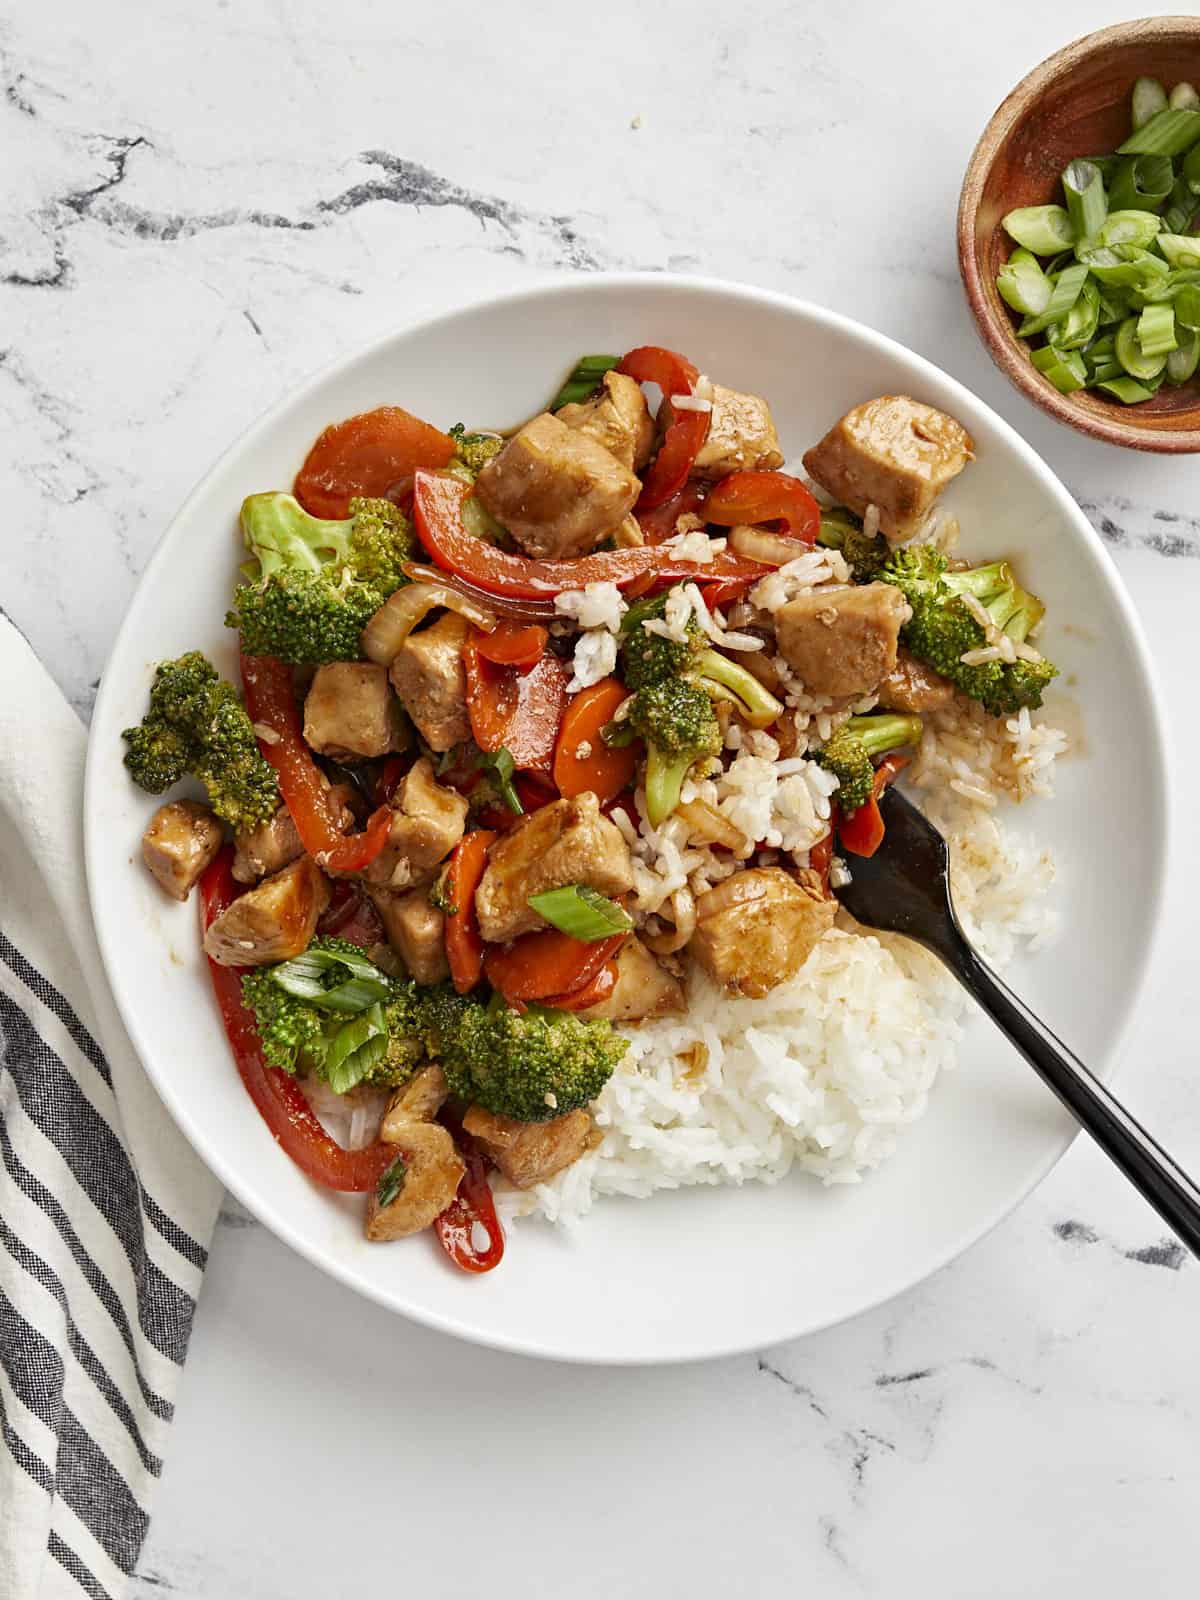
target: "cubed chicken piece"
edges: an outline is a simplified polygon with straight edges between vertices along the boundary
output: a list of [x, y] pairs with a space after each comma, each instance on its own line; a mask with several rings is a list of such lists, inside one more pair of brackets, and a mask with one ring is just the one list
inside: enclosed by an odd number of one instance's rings
[[444, 913], [429, 903], [427, 887], [417, 887], [402, 893], [376, 889], [368, 891], [382, 921], [389, 944], [402, 961], [410, 976], [420, 984], [435, 984], [450, 975], [444, 947]]
[[[692, 476], [715, 481], [741, 470], [770, 470], [782, 466], [784, 458], [767, 401], [756, 395], [736, 391], [713, 383], [709, 397], [712, 407], [708, 433], [691, 469]], [[675, 412], [668, 399], [660, 408], [659, 421], [663, 427], [674, 419]]]
[[539, 558], [573, 558], [594, 550], [621, 523], [637, 499], [641, 485], [632, 471], [586, 432], [572, 428], [550, 413], [542, 413], [524, 426], [480, 472], [475, 488], [480, 500], [528, 555]]
[[437, 1122], [412, 1120], [394, 1129], [400, 1136], [394, 1142], [406, 1165], [397, 1197], [388, 1205], [381, 1207], [376, 1190], [369, 1195], [365, 1229], [366, 1237], [373, 1241], [388, 1241], [415, 1234], [431, 1224], [453, 1200], [466, 1169], [449, 1132]]
[[881, 530], [891, 542], [901, 542], [913, 536], [922, 526], [939, 494], [973, 456], [973, 442], [964, 428], [947, 414], [905, 396], [888, 396], [867, 401], [848, 412], [802, 459], [809, 474], [834, 497], [862, 517], [872, 504], [878, 508]]
[[894, 668], [897, 660], [899, 630], [911, 613], [902, 593], [891, 584], [875, 583], [862, 586], [820, 591], [796, 597], [774, 613], [778, 650], [811, 693], [843, 698], [872, 692]]
[[390, 676], [393, 687], [428, 747], [439, 754], [470, 738], [465, 671], [461, 651], [470, 631], [466, 620], [448, 610], [432, 625], [409, 635], [391, 663]]
[[414, 1121], [431, 1121], [448, 1098], [449, 1091], [441, 1065], [432, 1064], [421, 1069], [413, 1078], [395, 1091], [390, 1100], [378, 1136], [385, 1142], [402, 1143], [404, 1126]]
[[955, 692], [953, 684], [926, 664], [918, 660], [901, 646], [897, 653], [896, 666], [882, 679], [877, 691], [879, 708], [909, 714], [923, 714], [943, 708], [953, 700]]
[[[244, 883], [252, 883], [277, 871], [304, 853], [304, 848], [287, 807], [282, 804], [271, 819], [255, 828], [237, 831], [234, 835], [235, 854], [231, 870], [236, 881]], [[350, 805], [356, 798], [355, 793], [347, 783], [329, 785], [329, 793], [338, 827], [345, 831], [353, 825], [356, 816]]]
[[455, 790], [437, 783], [429, 758], [421, 757], [400, 782], [392, 799], [393, 819], [387, 844], [363, 875], [368, 882], [393, 889], [402, 889], [429, 878], [430, 870], [443, 861], [463, 836], [469, 802]]
[[403, 747], [404, 739], [399, 706], [389, 686], [387, 668], [373, 663], [335, 662], [318, 667], [305, 700], [304, 736], [311, 749], [339, 760], [374, 758]]
[[654, 424], [640, 386], [632, 377], [611, 370], [604, 375], [601, 392], [587, 402], [562, 406], [556, 414], [559, 421], [592, 439], [608, 451], [629, 471], [640, 472], [648, 460], [653, 446]]
[[661, 966], [651, 951], [634, 935], [627, 940], [616, 958], [617, 976], [615, 987], [606, 999], [578, 1013], [587, 1019], [605, 1019], [626, 1023], [682, 1013], [685, 1009], [685, 995], [681, 983]]
[[587, 1111], [578, 1110], [543, 1123], [523, 1123], [472, 1105], [463, 1117], [463, 1130], [476, 1140], [507, 1180], [519, 1189], [527, 1189], [547, 1181], [579, 1158], [592, 1144], [593, 1122]]
[[491, 847], [488, 863], [476, 895], [476, 908], [483, 939], [494, 942], [507, 941], [547, 924], [528, 905], [529, 897], [549, 888], [575, 883], [587, 884], [607, 895], [621, 895], [633, 888], [630, 852], [617, 826], [601, 814], [595, 793], [587, 791], [571, 799], [561, 799], [526, 815]]
[[303, 856], [241, 896], [214, 920], [203, 939], [204, 951], [216, 962], [230, 966], [255, 966], [285, 961], [303, 952], [312, 939], [318, 919], [329, 903], [330, 884], [310, 856]]
[[171, 896], [181, 901], [186, 900], [196, 882], [216, 857], [222, 845], [223, 835], [221, 825], [208, 806], [188, 799], [165, 803], [157, 809], [143, 834], [142, 853], [145, 864], [163, 889]]
[[731, 992], [758, 998], [797, 975], [820, 939], [834, 925], [836, 902], [823, 896], [816, 873], [801, 873], [798, 880], [777, 867], [741, 870], [699, 897], [696, 904], [697, 928], [686, 948], [702, 967]]

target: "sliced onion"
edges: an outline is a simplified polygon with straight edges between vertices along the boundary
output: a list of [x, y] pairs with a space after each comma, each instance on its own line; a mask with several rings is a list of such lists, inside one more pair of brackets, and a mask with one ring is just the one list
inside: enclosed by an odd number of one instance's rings
[[559, 619], [553, 600], [516, 598], [488, 592], [457, 575], [445, 572], [435, 567], [410, 562], [404, 564], [404, 572], [412, 581], [439, 584], [458, 593], [465, 598], [494, 613], [524, 621], [544, 623]]
[[749, 855], [752, 842], [726, 817], [707, 801], [697, 799], [677, 806], [675, 814], [686, 822], [689, 828], [689, 837], [725, 846], [740, 855]]
[[761, 876], [744, 871], [738, 871], [716, 885], [702, 896], [696, 908], [697, 919], [702, 922], [721, 912], [765, 897], [769, 892], [769, 885]]
[[643, 943], [656, 955], [669, 955], [681, 949], [691, 937], [696, 927], [696, 903], [690, 889], [680, 888], [672, 897], [672, 907], [675, 919], [675, 927], [656, 934], [643, 930], [641, 936]]
[[805, 541], [786, 537], [780, 534], [754, 526], [739, 524], [731, 529], [728, 536], [729, 547], [740, 556], [774, 568], [785, 565], [812, 551], [813, 546]]
[[389, 666], [408, 636], [432, 609], [440, 607], [452, 610], [489, 633], [498, 625], [494, 612], [465, 597], [455, 589], [444, 583], [424, 583], [416, 582], [395, 591], [368, 622], [361, 638], [361, 646], [368, 659], [383, 666]]

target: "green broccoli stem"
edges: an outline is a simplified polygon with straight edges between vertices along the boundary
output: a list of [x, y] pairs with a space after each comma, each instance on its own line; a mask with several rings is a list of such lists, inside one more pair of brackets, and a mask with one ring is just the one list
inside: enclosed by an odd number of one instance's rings
[[852, 716], [845, 725], [846, 730], [854, 734], [863, 744], [868, 755], [874, 759], [894, 750], [919, 745], [923, 731], [923, 722], [919, 716], [893, 713]]
[[692, 751], [678, 756], [666, 753], [653, 743], [648, 745], [644, 783], [648, 818], [653, 828], [657, 828], [669, 818], [679, 804], [683, 782], [696, 757]]
[[353, 517], [343, 520], [318, 519], [306, 512], [293, 495], [279, 491], [250, 495], [244, 500], [241, 510], [241, 525], [246, 544], [259, 561], [263, 578], [285, 568], [300, 571], [318, 572], [329, 562], [329, 555], [322, 556], [319, 552], [329, 552], [338, 561], [349, 562], [352, 550], [351, 537], [354, 524]]
[[746, 720], [754, 727], [764, 727], [775, 721], [784, 711], [782, 703], [772, 694], [747, 670], [713, 649], [704, 649], [697, 657], [694, 664], [694, 673], [703, 685], [716, 684], [729, 691], [738, 704]]

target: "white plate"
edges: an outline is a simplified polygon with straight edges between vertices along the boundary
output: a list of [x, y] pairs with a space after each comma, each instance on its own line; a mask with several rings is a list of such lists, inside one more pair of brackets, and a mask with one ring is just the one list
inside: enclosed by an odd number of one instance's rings
[[[141, 718], [154, 662], [199, 647], [234, 674], [233, 636], [221, 625], [236, 564], [236, 510], [246, 493], [289, 485], [311, 441], [328, 421], [395, 401], [440, 424], [508, 425], [539, 409], [577, 353], [655, 343], [682, 350], [717, 380], [766, 395], [792, 459], [853, 403], [882, 392], [908, 392], [957, 416], [974, 435], [978, 456], [947, 497], [962, 520], [967, 553], [1008, 553], [1051, 608], [1046, 641], [1083, 713], [1084, 752], [1060, 767], [1059, 800], [1013, 811], [1013, 821], [1056, 851], [1063, 934], [1053, 953], [1018, 964], [1009, 979], [1096, 1070], [1109, 1072], [1144, 976], [1162, 899], [1167, 830], [1164, 740], [1150, 663], [1136, 618], [1097, 537], [1056, 478], [1011, 428], [947, 375], [889, 340], [834, 314], [766, 292], [666, 276], [596, 276], [491, 300], [395, 335], [325, 372], [259, 422], [206, 477], [175, 519], [149, 566], [116, 643], [96, 706], [86, 784], [87, 863], [96, 928], [118, 1005], [151, 1079], [196, 1150], [243, 1203], [295, 1249], [353, 1289], [425, 1323], [482, 1343], [548, 1357], [597, 1362], [676, 1362], [768, 1345], [845, 1319], [922, 1280], [981, 1236], [1040, 1180], [1067, 1147], [1074, 1125], [982, 1017], [970, 1025], [959, 1071], [938, 1084], [929, 1111], [887, 1166], [859, 1186], [828, 1189], [797, 1173], [781, 1186], [668, 1192], [645, 1202], [606, 1201], [572, 1234], [526, 1222], [512, 1235], [502, 1269], [479, 1279], [452, 1270], [427, 1237], [385, 1247], [363, 1241], [360, 1198], [335, 1198], [309, 1184], [272, 1142], [235, 1072], [197, 947], [197, 906], [169, 903], [137, 861], [139, 835], [154, 803], [129, 784], [119, 730]], [[1108, 885], [1114, 872], [1127, 890], [1116, 903]]]

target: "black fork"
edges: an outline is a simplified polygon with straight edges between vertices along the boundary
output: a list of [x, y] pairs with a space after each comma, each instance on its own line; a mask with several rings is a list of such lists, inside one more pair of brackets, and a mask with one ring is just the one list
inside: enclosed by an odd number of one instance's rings
[[947, 842], [905, 795], [892, 788], [880, 802], [886, 825], [885, 841], [873, 857], [850, 857], [851, 882], [837, 891], [841, 903], [863, 925], [905, 935], [935, 953], [1024, 1056], [1046, 1084], [1193, 1253], [1200, 1255], [1200, 1189], [1142, 1128], [1113, 1095], [987, 966], [966, 939], [955, 913], [949, 886]]

